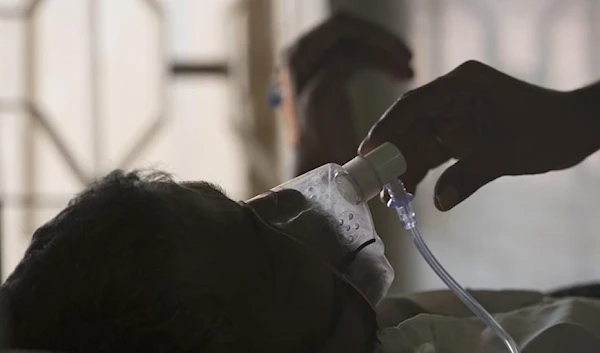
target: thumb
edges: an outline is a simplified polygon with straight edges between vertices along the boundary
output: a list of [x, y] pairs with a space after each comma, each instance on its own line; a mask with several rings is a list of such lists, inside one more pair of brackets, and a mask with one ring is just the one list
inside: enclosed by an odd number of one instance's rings
[[494, 149], [489, 149], [477, 151], [462, 159], [444, 171], [436, 183], [434, 201], [436, 207], [441, 211], [448, 211], [470, 196], [476, 191], [488, 183], [504, 175], [507, 175], [511, 164], [514, 163], [513, 156], [507, 149], [494, 147]]

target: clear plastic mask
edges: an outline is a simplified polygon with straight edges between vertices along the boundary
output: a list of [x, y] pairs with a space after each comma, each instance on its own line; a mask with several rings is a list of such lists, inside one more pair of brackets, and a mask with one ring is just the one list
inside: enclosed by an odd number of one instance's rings
[[[404, 160], [398, 150], [391, 145], [372, 152], [371, 156], [357, 157], [343, 167], [333, 163], [324, 165], [277, 187], [267, 193], [251, 199], [247, 203], [263, 221], [270, 224], [296, 240], [309, 246], [331, 267], [339, 270], [350, 284], [361, 293], [374, 309], [385, 296], [394, 278], [394, 272], [384, 253], [384, 244], [376, 232], [368, 204], [369, 199], [376, 196], [386, 182], [401, 175], [405, 169]], [[256, 201], [266, 198], [271, 198], [270, 207], [253, 207]]]

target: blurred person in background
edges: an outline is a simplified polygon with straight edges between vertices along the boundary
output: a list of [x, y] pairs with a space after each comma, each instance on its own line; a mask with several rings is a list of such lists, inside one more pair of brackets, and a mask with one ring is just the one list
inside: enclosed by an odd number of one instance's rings
[[[484, 185], [502, 176], [539, 174], [574, 167], [600, 148], [600, 83], [565, 92], [541, 87], [516, 79], [478, 61], [467, 61], [447, 74], [426, 85], [406, 93], [389, 108], [371, 130], [360, 146], [359, 153], [365, 154], [384, 142], [390, 142], [398, 146], [406, 158], [408, 171], [401, 179], [412, 193], [429, 171], [453, 159], [458, 161], [445, 171], [436, 183], [434, 201], [439, 210], [448, 211]], [[409, 64], [410, 52], [394, 35], [372, 25], [345, 15], [338, 15], [307, 34], [286, 52], [280, 74], [280, 90], [282, 98], [282, 110], [288, 124], [288, 130], [297, 152], [296, 176], [328, 162], [344, 163], [355, 155], [357, 141], [348, 84], [355, 74], [367, 70], [379, 70], [398, 80], [410, 79], [413, 74]]]
[[[4, 348], [43, 349], [58, 352], [276, 352], [472, 352], [480, 345], [494, 353], [503, 347], [486, 333], [484, 326], [447, 292], [426, 293], [388, 300], [375, 309], [333, 264], [344, 264], [349, 257], [331, 240], [338, 236], [318, 214], [307, 214], [302, 242], [276, 227], [297, 212], [309, 201], [291, 191], [264, 194], [243, 204], [230, 200], [220, 188], [203, 182], [177, 183], [164, 173], [114, 172], [95, 183], [73, 200], [65, 210], [36, 231], [22, 261], [0, 289], [0, 330]], [[593, 87], [566, 93], [547, 90], [518, 81], [479, 63], [467, 63], [449, 75], [404, 96], [387, 111], [360, 147], [361, 154], [388, 140], [398, 145], [406, 155], [409, 168], [405, 182], [413, 191], [428, 170], [453, 157], [460, 160], [439, 180], [436, 201], [437, 207], [445, 211], [488, 182], [502, 175], [537, 173], [573, 166], [594, 151]], [[284, 109], [299, 151], [297, 174], [327, 162], [343, 162], [354, 156], [356, 148], [352, 133], [326, 127], [347, 125], [353, 113], [346, 85], [354, 73], [367, 68], [384, 70], [400, 80], [411, 77], [410, 53], [403, 43], [384, 29], [345, 15], [336, 15], [301, 38], [287, 56], [287, 63], [281, 72]], [[593, 299], [556, 297], [586, 294], [579, 288], [549, 295], [535, 292], [479, 292], [474, 295], [492, 312], [501, 314], [503, 324], [527, 352], [596, 352], [600, 347], [600, 302]], [[518, 154], [515, 148], [529, 148]]]

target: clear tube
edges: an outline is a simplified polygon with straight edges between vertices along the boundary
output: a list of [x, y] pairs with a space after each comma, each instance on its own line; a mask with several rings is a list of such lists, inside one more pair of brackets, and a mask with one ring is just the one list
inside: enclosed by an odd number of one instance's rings
[[439, 277], [463, 303], [493, 331], [502, 341], [511, 353], [520, 353], [519, 348], [515, 341], [484, 307], [480, 304], [445, 270], [432, 253], [424, 241], [417, 227], [415, 214], [411, 207], [412, 195], [407, 193], [402, 182], [398, 180], [390, 183], [386, 185], [386, 189], [389, 193], [390, 197], [387, 206], [396, 210], [398, 216], [405, 230], [407, 230], [413, 242], [418, 250], [432, 269]]

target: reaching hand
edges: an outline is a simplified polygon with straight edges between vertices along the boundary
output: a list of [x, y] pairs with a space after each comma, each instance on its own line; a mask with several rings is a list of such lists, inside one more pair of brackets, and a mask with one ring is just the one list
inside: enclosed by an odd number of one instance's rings
[[360, 146], [359, 153], [364, 154], [384, 142], [391, 142], [397, 145], [406, 157], [408, 169], [402, 179], [411, 193], [430, 170], [453, 158], [459, 160], [444, 172], [437, 182], [435, 189], [435, 206], [442, 211], [449, 210], [483, 186], [499, 177], [509, 175], [536, 174], [568, 168], [577, 164], [598, 149], [600, 140], [594, 120], [600, 120], [590, 114], [573, 92], [560, 92], [542, 88], [516, 79], [478, 62], [469, 61], [448, 74], [422, 87], [409, 92], [397, 101], [372, 128], [368, 136]]

